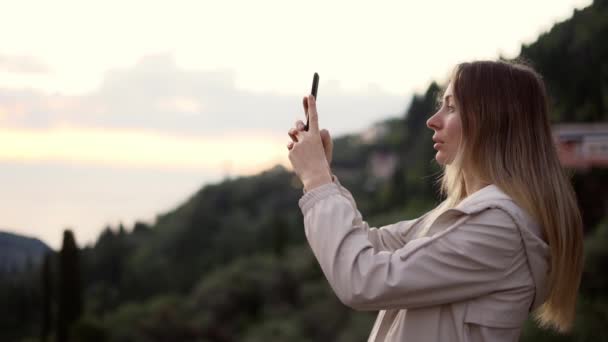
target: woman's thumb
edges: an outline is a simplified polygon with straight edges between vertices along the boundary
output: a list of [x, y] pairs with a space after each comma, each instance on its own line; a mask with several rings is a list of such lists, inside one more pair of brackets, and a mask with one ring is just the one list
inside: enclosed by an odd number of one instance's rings
[[322, 129], [320, 132], [321, 139], [328, 163], [329, 164], [330, 164], [332, 160], [333, 148], [333, 143], [331, 137], [327, 129]]

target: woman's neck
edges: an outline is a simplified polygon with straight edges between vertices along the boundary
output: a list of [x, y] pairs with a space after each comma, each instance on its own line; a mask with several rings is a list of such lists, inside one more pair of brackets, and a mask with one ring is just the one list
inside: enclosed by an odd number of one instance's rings
[[464, 174], [466, 195], [467, 197], [486, 186], [490, 184], [486, 182], [485, 182], [478, 178], [472, 176], [468, 176], [466, 172]]

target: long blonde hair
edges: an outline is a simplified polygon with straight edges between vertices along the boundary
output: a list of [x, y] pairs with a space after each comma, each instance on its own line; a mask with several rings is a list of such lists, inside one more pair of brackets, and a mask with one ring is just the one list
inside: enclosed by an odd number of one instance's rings
[[463, 171], [470, 172], [484, 183], [496, 185], [508, 195], [543, 227], [543, 236], [550, 248], [551, 257], [549, 274], [547, 279], [549, 289], [546, 301], [534, 311], [534, 317], [542, 327], [552, 327], [561, 332], [570, 331], [574, 318], [576, 301], [583, 265], [583, 236], [582, 219], [570, 178], [560, 164], [552, 134], [548, 116], [548, 101], [544, 83], [540, 75], [531, 67], [521, 62], [491, 61], [478, 61], [457, 65], [452, 74], [453, 93], [460, 110], [462, 130], [460, 145], [453, 162], [441, 166], [443, 172], [437, 180], [444, 201], [427, 215], [420, 225], [427, 228], [444, 211], [457, 205], [467, 196]]

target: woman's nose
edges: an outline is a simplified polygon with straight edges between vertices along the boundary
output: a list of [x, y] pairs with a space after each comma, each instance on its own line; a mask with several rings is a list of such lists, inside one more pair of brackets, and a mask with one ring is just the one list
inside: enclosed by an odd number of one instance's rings
[[438, 128], [436, 120], [436, 115], [434, 115], [426, 121], [426, 123], [427, 127], [432, 129], [436, 129]]

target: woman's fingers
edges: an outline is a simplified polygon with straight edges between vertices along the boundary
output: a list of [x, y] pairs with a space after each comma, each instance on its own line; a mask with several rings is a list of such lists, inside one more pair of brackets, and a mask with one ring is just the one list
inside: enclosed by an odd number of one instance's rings
[[321, 138], [327, 161], [331, 164], [333, 152], [333, 142], [329, 133], [327, 129], [322, 129], [320, 132]]
[[303, 131], [305, 126], [305, 125], [301, 120], [297, 120], [295, 123], [295, 126], [298, 130]]
[[[301, 120], [297, 120], [294, 125], [295, 125], [295, 128], [291, 128], [288, 132], [288, 135], [291, 137], [292, 141], [287, 144], [287, 147], [290, 151], [292, 147], [293, 148], [294, 143], [299, 141], [297, 136], [299, 132], [304, 131], [305, 125], [303, 121]], [[304, 97], [304, 101], [306, 101], [306, 97]]]
[[304, 113], [307, 118], [308, 115], [308, 103], [307, 98], [305, 95], [303, 98], [303, 103]]
[[308, 104], [307, 108], [309, 124], [309, 129], [313, 132], [318, 133], [319, 131], [319, 127], [318, 114], [316, 106], [316, 101], [313, 95], [308, 95], [307, 98]]
[[293, 128], [291, 128], [288, 132], [288, 134], [294, 142], [298, 142], [297, 134], [300, 132], [297, 129]]
[[297, 135], [299, 132], [300, 131], [304, 131], [304, 127], [305, 127], [304, 123], [301, 120], [297, 120], [295, 123], [295, 128], [291, 128], [288, 132], [288, 134], [292, 139], [294, 142], [298, 142]]

